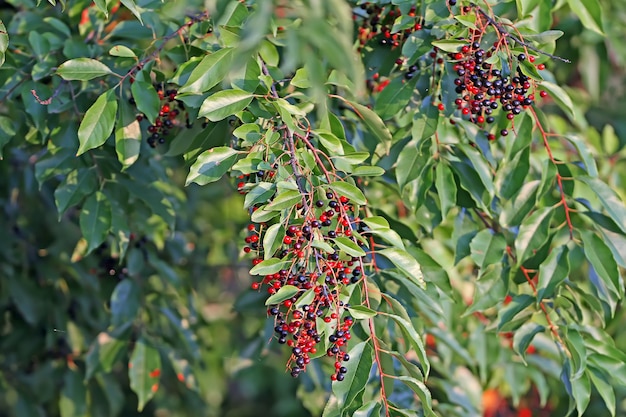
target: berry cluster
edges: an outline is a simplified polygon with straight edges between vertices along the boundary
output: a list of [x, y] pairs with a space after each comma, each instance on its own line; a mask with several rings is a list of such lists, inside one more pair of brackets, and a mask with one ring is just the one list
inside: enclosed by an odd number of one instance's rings
[[[492, 48], [488, 50], [482, 49], [480, 41], [476, 40], [461, 47], [459, 52], [449, 54], [450, 59], [455, 62], [453, 68], [457, 76], [454, 80], [455, 90], [459, 96], [455, 101], [458, 110], [472, 122], [480, 126], [494, 123], [497, 110], [505, 112], [507, 119], [511, 120], [534, 103], [535, 97], [533, 93], [534, 84], [530, 78], [523, 73], [520, 63], [526, 60], [533, 62], [535, 58], [522, 53], [517, 56], [518, 64], [516, 70], [517, 74], [511, 77], [504, 74], [502, 70], [495, 67], [489, 60], [497, 51], [500, 41], [494, 43]], [[508, 129], [502, 129], [499, 133], [503, 136], [508, 135]], [[490, 140], [495, 140], [495, 135], [491, 133], [487, 135]], [[540, 96], [546, 96], [543, 91]], [[541, 64], [541, 69], [546, 68]]]
[[360, 6], [362, 13], [354, 13], [354, 20], [359, 19], [358, 37], [359, 43], [359, 52], [371, 40], [376, 38], [379, 44], [394, 49], [401, 46], [411, 33], [422, 29], [421, 18], [416, 15], [416, 8], [412, 7], [406, 15], [409, 18], [410, 24], [405, 24], [406, 28], [398, 32], [392, 33], [391, 29], [394, 25], [395, 20], [402, 16], [402, 12], [398, 6], [393, 5], [383, 6], [376, 4], [365, 3]]
[[[360, 221], [355, 216], [356, 209], [347, 197], [337, 195], [331, 190], [322, 195], [327, 199], [318, 199], [305, 206], [298, 204], [298, 211], [304, 215], [300, 222], [284, 225], [284, 236], [276, 236], [280, 244], [267, 249], [263, 244], [268, 228], [267, 223], [250, 223], [245, 241], [244, 253], [253, 254], [252, 264], [257, 265], [270, 257], [284, 261], [288, 267], [267, 275], [259, 282], [252, 283], [251, 288], [256, 291], [263, 290], [276, 301], [268, 306], [268, 315], [275, 318], [275, 338], [279, 344], [285, 344], [291, 348], [291, 355], [288, 364], [292, 376], [296, 377], [305, 371], [312, 358], [319, 352], [325, 351], [327, 356], [335, 358], [335, 371], [330, 378], [334, 381], [343, 381], [347, 368], [342, 364], [350, 359], [346, 349], [351, 336], [350, 329], [354, 322], [348, 311], [350, 304], [339, 299], [350, 293], [342, 290], [348, 286], [360, 282], [363, 276], [361, 258], [346, 254], [334, 239], [347, 238], [354, 242], [352, 226]], [[239, 183], [237, 188], [245, 190], [245, 184]], [[269, 255], [265, 250], [273, 250]]]
[[[185, 125], [188, 129], [192, 127], [189, 121], [189, 117], [185, 111], [185, 107], [183, 102], [176, 99], [177, 90], [173, 89], [164, 90], [158, 87], [157, 92], [160, 102], [159, 111], [155, 122], [147, 127], [147, 131], [148, 135], [147, 142], [150, 147], [154, 148], [159, 144], [164, 144], [167, 138], [171, 133], [173, 129], [180, 127], [181, 123], [178, 117], [185, 112]], [[143, 114], [139, 114], [135, 117], [140, 122], [147, 117]], [[135, 104], [132, 98], [130, 103]]]

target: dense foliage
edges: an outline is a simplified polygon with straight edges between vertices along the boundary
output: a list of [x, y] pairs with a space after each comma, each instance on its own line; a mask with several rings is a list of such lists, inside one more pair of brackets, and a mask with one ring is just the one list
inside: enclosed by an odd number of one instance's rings
[[615, 120], [624, 108], [623, 87], [626, 50], [620, 43], [626, 7], [598, 0], [521, 0], [472, 3], [464, 0], [294, 1], [47, 1], [0, 1], [0, 197], [2, 204], [0, 251], [0, 406], [8, 416], [214, 415], [219, 416], [438, 416], [618, 415], [626, 410], [626, 341], [621, 333], [626, 259], [626, 158], [624, 121]]

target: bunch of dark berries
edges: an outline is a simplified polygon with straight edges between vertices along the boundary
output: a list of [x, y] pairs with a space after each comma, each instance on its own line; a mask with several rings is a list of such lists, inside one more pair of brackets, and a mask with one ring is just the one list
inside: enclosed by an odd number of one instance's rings
[[[308, 213], [301, 203], [297, 207], [304, 216], [300, 221], [285, 225], [284, 236], [280, 237], [280, 246], [274, 246], [273, 253], [267, 254], [263, 242], [268, 227], [267, 223], [250, 223], [245, 240], [244, 253], [253, 255], [252, 264], [257, 265], [269, 257], [284, 260], [289, 267], [267, 275], [259, 282], [253, 282], [251, 288], [256, 291], [265, 290], [270, 297], [287, 287], [295, 291], [293, 296], [268, 306], [267, 314], [274, 318], [275, 338], [279, 344], [286, 345], [292, 350], [288, 365], [292, 376], [296, 377], [305, 371], [312, 358], [320, 349], [324, 349], [327, 356], [335, 358], [335, 371], [331, 376], [332, 381], [342, 381], [347, 371], [345, 364], [350, 358], [347, 352], [347, 344], [351, 337], [350, 329], [354, 322], [348, 311], [349, 305], [340, 299], [342, 287], [360, 282], [363, 276], [362, 265], [359, 258], [343, 254], [334, 240], [340, 237], [351, 238], [353, 225], [359, 224], [359, 219], [355, 216], [358, 209], [346, 197], [337, 195], [331, 190], [324, 193], [325, 199], [320, 198], [307, 204]], [[322, 239], [332, 250], [322, 251], [312, 245], [313, 241]], [[237, 188], [244, 189], [245, 185], [240, 183]], [[253, 212], [260, 208], [254, 207]]]
[[[189, 121], [189, 117], [185, 110], [184, 102], [176, 99], [177, 89], [169, 89], [165, 90], [161, 88], [157, 87], [157, 93], [160, 100], [159, 112], [154, 124], [147, 125], [147, 142], [150, 147], [154, 148], [159, 144], [164, 144], [167, 138], [173, 131], [181, 126], [181, 117], [184, 113], [186, 127], [191, 128], [192, 126]], [[135, 117], [140, 122], [147, 117], [143, 114], [139, 114]], [[135, 104], [132, 98], [130, 103]]]

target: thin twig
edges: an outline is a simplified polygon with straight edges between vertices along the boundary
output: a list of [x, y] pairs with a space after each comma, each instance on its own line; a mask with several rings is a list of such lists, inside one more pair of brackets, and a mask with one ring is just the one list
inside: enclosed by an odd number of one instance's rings
[[49, 98], [45, 100], [42, 100], [38, 95], [35, 89], [31, 89], [31, 93], [39, 104], [43, 105], [47, 105], [51, 104], [52, 100], [60, 93], [61, 89], [67, 82], [68, 81], [62, 80]]
[[512, 39], [519, 44], [535, 52], [566, 63], [571, 63], [571, 61], [565, 58], [555, 55], [546, 52], [530, 44], [523, 41], [517, 36], [512, 34], [505, 29], [501, 24], [497, 22], [482, 9], [482, 8], [475, 4], [471, 4], [478, 12], [481, 15], [504, 37], [507, 37]]

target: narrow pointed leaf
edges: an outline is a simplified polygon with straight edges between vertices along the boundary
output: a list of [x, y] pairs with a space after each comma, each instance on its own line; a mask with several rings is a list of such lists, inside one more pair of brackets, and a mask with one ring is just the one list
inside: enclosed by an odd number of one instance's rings
[[79, 147], [77, 156], [89, 150], [103, 145], [111, 134], [113, 130], [118, 105], [115, 95], [114, 90], [110, 89], [100, 96], [92, 106], [87, 110], [81, 123], [78, 129]]
[[252, 102], [253, 94], [245, 91], [232, 89], [233, 90], [224, 90], [216, 93], [206, 98], [200, 108], [199, 117], [206, 117], [213, 122], [218, 121], [230, 116], [244, 109]]
[[598, 178], [586, 177], [578, 177], [577, 179], [582, 181], [587, 184], [590, 188], [598, 197], [603, 207], [619, 228], [626, 234], [626, 205], [612, 189], [604, 182]]
[[423, 409], [425, 417], [437, 417], [432, 408], [432, 399], [431, 394], [429, 390], [424, 383], [420, 381], [415, 378], [408, 376], [400, 376], [396, 378], [401, 381], [414, 391], [413, 392], [419, 397]]
[[285, 285], [279, 289], [276, 293], [272, 295], [266, 300], [265, 305], [269, 305], [278, 304], [286, 300], [290, 299], [301, 291], [299, 288], [292, 285]]
[[67, 177], [65, 181], [60, 184], [54, 192], [57, 209], [59, 217], [69, 208], [80, 203], [82, 199], [97, 189], [98, 183], [96, 172], [94, 168], [82, 168], [71, 172]]
[[250, 271], [250, 275], [267, 275], [275, 273], [287, 267], [291, 264], [291, 261], [283, 261], [277, 258], [270, 258], [254, 266]]
[[338, 181], [330, 184], [330, 188], [332, 189], [341, 196], [347, 197], [349, 199], [353, 202], [359, 205], [363, 205], [367, 203], [367, 201], [363, 193], [359, 188], [354, 185], [344, 181]]
[[161, 371], [161, 362], [160, 355], [157, 349], [152, 346], [142, 337], [135, 343], [134, 349], [129, 362], [129, 371], [130, 387], [138, 398], [138, 411], [142, 411], [147, 403], [153, 398], [159, 387], [159, 378]]
[[415, 328], [412, 323], [401, 317], [394, 314], [390, 314], [389, 317], [395, 321], [404, 336], [406, 345], [411, 346], [417, 355], [418, 359], [422, 366], [424, 377], [427, 378], [430, 371], [430, 363], [427, 356], [422, 339]]
[[117, 125], [115, 131], [115, 147], [118, 158], [124, 170], [136, 162], [139, 156], [141, 145], [142, 134], [140, 125], [130, 108], [130, 106], [124, 102], [121, 102]]
[[522, 264], [522, 262], [532, 256], [535, 250], [539, 249], [547, 240], [549, 235], [549, 225], [554, 211], [552, 207], [545, 207], [535, 212], [523, 221], [519, 229], [518, 235], [515, 241], [515, 247], [517, 255], [517, 260], [518, 264]]
[[74, 80], [87, 81], [101, 76], [108, 75], [113, 73], [110, 68], [101, 62], [90, 58], [75, 58], [67, 61], [60, 65], [55, 73], [60, 76], [65, 80]]
[[332, 390], [337, 398], [339, 408], [344, 410], [351, 405], [358, 394], [364, 390], [369, 379], [373, 361], [372, 356], [373, 350], [369, 342], [360, 342], [349, 351], [350, 359], [345, 365], [347, 369], [344, 381], [334, 381], [332, 384]]
[[354, 242], [350, 238], [341, 236], [334, 239], [334, 242], [340, 250], [349, 255], [355, 257], [360, 257], [366, 255], [365, 251]]
[[79, 220], [81, 231], [88, 244], [86, 252], [87, 254], [98, 247], [103, 243], [107, 236], [111, 226], [111, 206], [105, 194], [99, 191], [97, 191], [86, 200], [81, 211]]
[[186, 93], [201, 94], [211, 89], [223, 80], [230, 70], [233, 56], [233, 48], [223, 48], [218, 51], [204, 57], [192, 72], [187, 81], [179, 90], [179, 93]]
[[229, 147], [218, 147], [207, 150], [200, 155], [192, 166], [186, 180], [186, 186], [194, 182], [199, 185], [205, 185], [218, 180], [230, 169], [237, 159], [238, 152]]
[[420, 266], [416, 259], [407, 252], [397, 248], [388, 248], [378, 251], [377, 250], [377, 255], [381, 255], [389, 259], [395, 266], [422, 288], [425, 288], [425, 283]]
[[5, 60], [5, 55], [8, 48], [9, 43], [9, 39], [6, 28], [1, 19], [0, 22], [0, 67], [4, 64]]

